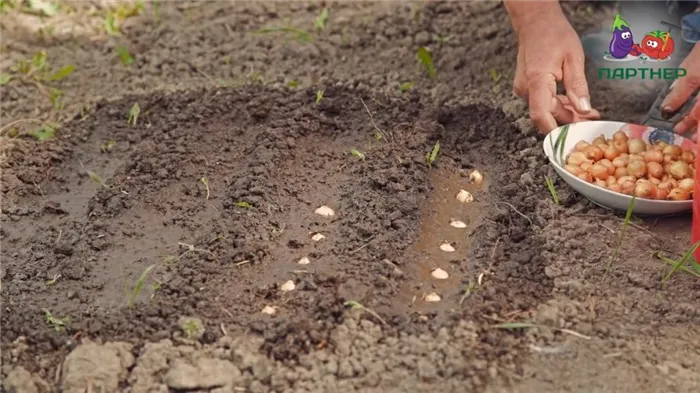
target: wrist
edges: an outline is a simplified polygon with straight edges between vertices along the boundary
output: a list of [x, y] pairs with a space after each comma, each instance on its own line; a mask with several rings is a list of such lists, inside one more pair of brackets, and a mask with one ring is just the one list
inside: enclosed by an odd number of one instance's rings
[[550, 22], [555, 18], [565, 17], [558, 1], [547, 0], [539, 1], [531, 1], [505, 0], [504, 5], [509, 16], [515, 32], [519, 34], [522, 29], [531, 24], [538, 21]]

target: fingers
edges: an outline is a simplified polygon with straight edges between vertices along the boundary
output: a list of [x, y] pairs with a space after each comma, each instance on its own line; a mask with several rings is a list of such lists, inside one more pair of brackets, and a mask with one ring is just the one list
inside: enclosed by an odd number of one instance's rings
[[674, 83], [669, 93], [661, 105], [662, 112], [662, 116], [667, 119], [672, 117], [687, 101], [692, 94], [700, 87], [700, 43], [697, 43], [689, 56], [682, 62], [679, 68], [685, 69], [687, 73], [686, 75], [677, 79]]
[[678, 133], [681, 134], [695, 131], [698, 126], [698, 120], [700, 117], [700, 100], [696, 102], [694, 107], [688, 115], [684, 117], [681, 121], [674, 126], [673, 130]]
[[689, 116], [687, 116], [674, 126], [673, 130], [679, 134], [683, 134], [695, 130], [698, 124], [697, 120]]
[[568, 124], [588, 120], [596, 120], [600, 119], [600, 113], [594, 109], [590, 110], [588, 113], [584, 114], [579, 113], [571, 104], [569, 98], [565, 96], [557, 95], [555, 105], [552, 111], [553, 116], [559, 124]]
[[513, 87], [513, 92], [519, 97], [527, 101], [528, 99], [527, 80], [525, 77], [525, 71], [524, 67], [525, 61], [524, 56], [524, 52], [520, 44], [518, 52], [515, 77]]
[[557, 122], [551, 111], [556, 108], [556, 81], [554, 75], [547, 73], [534, 75], [529, 78], [528, 83], [530, 117], [534, 124], [542, 133], [547, 134], [557, 127]]
[[572, 105], [579, 113], [584, 114], [588, 113], [592, 110], [590, 102], [590, 98], [587, 81], [585, 76], [584, 63], [584, 57], [582, 53], [576, 53], [566, 57], [563, 64], [563, 81], [567, 96]]

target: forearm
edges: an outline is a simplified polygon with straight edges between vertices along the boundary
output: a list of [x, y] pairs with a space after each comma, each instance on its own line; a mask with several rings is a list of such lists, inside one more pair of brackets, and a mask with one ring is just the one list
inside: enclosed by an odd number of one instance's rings
[[554, 0], [544, 1], [531, 1], [505, 0], [504, 5], [510, 17], [514, 30], [518, 33], [522, 28], [530, 23], [535, 19], [540, 18], [549, 18], [554, 15], [559, 16], [563, 16], [563, 14], [559, 1]]

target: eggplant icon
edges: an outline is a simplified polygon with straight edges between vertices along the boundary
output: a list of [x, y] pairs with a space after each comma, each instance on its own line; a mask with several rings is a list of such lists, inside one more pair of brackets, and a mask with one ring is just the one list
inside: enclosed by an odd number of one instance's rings
[[634, 49], [634, 42], [631, 30], [629, 24], [617, 14], [612, 27], [612, 31], [613, 35], [609, 47], [609, 51], [611, 56], [618, 59], [623, 59]]

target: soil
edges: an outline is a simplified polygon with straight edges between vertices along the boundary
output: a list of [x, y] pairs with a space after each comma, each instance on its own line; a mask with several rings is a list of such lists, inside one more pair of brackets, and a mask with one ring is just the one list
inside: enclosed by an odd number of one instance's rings
[[[668, 269], [654, 252], [680, 255], [688, 248], [689, 217], [637, 220], [629, 227], [617, 258], [613, 257], [624, 218], [591, 204], [558, 179], [555, 184], [560, 205], [554, 203], [543, 179], [555, 178], [522, 103], [510, 95], [517, 45], [501, 3], [328, 3], [328, 26], [308, 44], [254, 31], [283, 24], [308, 29], [322, 8], [319, 3], [162, 3], [157, 19], [152, 8], [126, 21], [118, 38], [103, 36], [100, 23], [77, 3], [68, 3], [77, 11], [42, 22], [58, 25], [52, 38], [32, 33], [25, 16], [3, 19], [3, 68], [44, 49], [53, 65], [76, 64], [76, 73], [54, 85], [65, 92], [66, 108], [57, 114], [33, 86], [14, 80], [2, 88], [2, 127], [27, 117], [62, 122], [55, 139], [38, 141], [26, 136], [26, 123], [17, 123], [18, 137], [2, 136], [2, 374], [4, 391], [13, 392], [319, 392], [323, 391], [404, 392], [452, 391], [501, 392], [691, 392], [700, 382], [694, 366], [700, 362], [700, 308], [690, 295], [700, 289], [698, 279], [679, 273], [662, 286], [659, 279]], [[655, 95], [631, 94], [591, 78], [594, 103], [607, 119], [640, 121]], [[588, 31], [611, 12], [597, 3], [567, 3], [564, 8], [578, 31]], [[415, 50], [423, 44], [432, 50], [438, 77], [430, 80], [416, 64]], [[129, 68], [120, 63], [113, 49], [127, 44], [136, 60]], [[475, 202], [461, 205], [454, 197], [461, 188], [472, 192]], [[538, 326], [515, 329], [494, 328], [499, 323], [532, 322]], [[469, 184], [467, 175], [476, 169], [485, 175], [482, 185]], [[135, 125], [126, 121], [134, 102], [141, 108]], [[425, 157], [439, 140], [438, 158], [429, 166]], [[450, 278], [437, 282], [429, 273], [439, 266]], [[333, 217], [314, 213], [322, 205], [334, 209]], [[70, 33], [60, 23], [82, 17]], [[448, 241], [457, 251], [447, 254], [438, 247]], [[436, 292], [442, 300], [426, 303], [425, 295]], [[463, 220], [467, 228], [450, 227], [450, 220]], [[293, 291], [281, 290], [289, 279], [296, 285]], [[413, 82], [411, 90], [400, 92], [398, 85]]]

